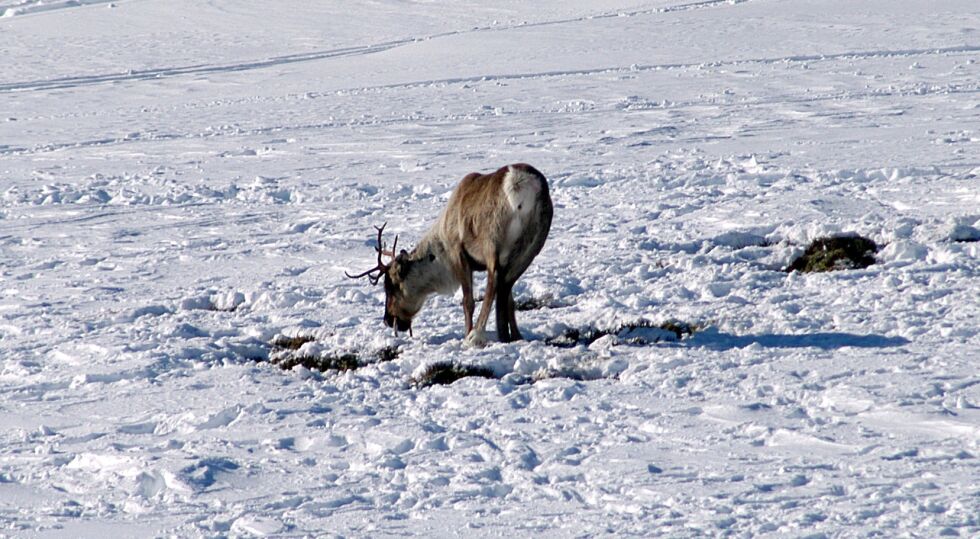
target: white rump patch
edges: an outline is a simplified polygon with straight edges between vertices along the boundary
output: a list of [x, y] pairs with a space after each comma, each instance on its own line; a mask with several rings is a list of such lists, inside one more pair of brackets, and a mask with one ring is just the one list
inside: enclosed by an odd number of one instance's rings
[[520, 170], [516, 170], [510, 166], [504, 180], [504, 189], [512, 211], [517, 212], [529, 213], [535, 202], [538, 194], [541, 190], [540, 178], [532, 174]]
[[512, 213], [512, 218], [508, 225], [505, 245], [499, 256], [502, 263], [507, 263], [510, 253], [510, 247], [516, 243], [525, 232], [527, 226], [531, 220], [532, 212], [536, 210], [537, 198], [542, 188], [540, 178], [532, 174], [509, 167], [503, 183], [504, 190]]

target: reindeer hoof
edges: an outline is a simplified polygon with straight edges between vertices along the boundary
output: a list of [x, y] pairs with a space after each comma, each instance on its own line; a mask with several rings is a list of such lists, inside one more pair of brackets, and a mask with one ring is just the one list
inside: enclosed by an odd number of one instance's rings
[[471, 348], [481, 348], [486, 345], [487, 339], [485, 331], [474, 329], [464, 338], [464, 345]]

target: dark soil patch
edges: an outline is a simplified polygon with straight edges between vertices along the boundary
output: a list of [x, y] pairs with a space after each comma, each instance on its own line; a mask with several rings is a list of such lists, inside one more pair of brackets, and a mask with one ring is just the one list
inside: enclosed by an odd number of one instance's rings
[[874, 255], [879, 248], [873, 240], [859, 236], [848, 236], [844, 237], [828, 237], [816, 239], [809, 245], [804, 253], [790, 264], [786, 272], [800, 271], [805, 273], [812, 272], [822, 272], [851, 269], [863, 269], [875, 263]]
[[608, 335], [615, 335], [621, 342], [631, 345], [647, 345], [662, 342], [674, 342], [691, 335], [701, 328], [681, 321], [671, 320], [658, 324], [645, 320], [641, 320], [624, 324], [612, 329], [600, 329], [593, 327], [587, 327], [582, 329], [572, 328], [567, 330], [560, 335], [546, 340], [547, 344], [565, 348], [569, 348], [579, 345], [589, 345], [599, 339]]
[[428, 387], [435, 385], [448, 385], [466, 377], [478, 377], [492, 379], [498, 378], [491, 369], [484, 367], [469, 365], [462, 365], [447, 361], [432, 364], [420, 375], [413, 379], [413, 384], [417, 387], [421, 388]]

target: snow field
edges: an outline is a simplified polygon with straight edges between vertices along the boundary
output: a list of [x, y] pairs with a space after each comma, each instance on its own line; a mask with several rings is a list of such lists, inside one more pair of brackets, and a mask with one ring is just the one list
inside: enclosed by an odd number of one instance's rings
[[[291, 3], [272, 13], [264, 3], [105, 3], [7, 2], [0, 5], [5, 64], [0, 96], [0, 534], [42, 536], [489, 536], [971, 536], [978, 533], [978, 253], [980, 249], [976, 11], [970, 2], [756, 2], [590, 3], [417, 6], [380, 2], [371, 9]], [[548, 244], [514, 291], [517, 298], [547, 305], [517, 313], [526, 342], [465, 349], [459, 297], [431, 299], [409, 339], [383, 330], [381, 291], [342, 276], [373, 261], [371, 226], [385, 222], [407, 247], [421, 236], [464, 173], [530, 161], [549, 177], [557, 214]], [[884, 247], [865, 270], [805, 275], [780, 271], [817, 236], [860, 232]], [[371, 355], [398, 346], [398, 358], [338, 374], [269, 365], [276, 335], [314, 337], [298, 353]], [[694, 336], [635, 345], [613, 335], [567, 349], [546, 343], [563, 332], [670, 320], [698, 326]], [[410, 380], [433, 363], [448, 360], [490, 368], [498, 377], [419, 389]]]

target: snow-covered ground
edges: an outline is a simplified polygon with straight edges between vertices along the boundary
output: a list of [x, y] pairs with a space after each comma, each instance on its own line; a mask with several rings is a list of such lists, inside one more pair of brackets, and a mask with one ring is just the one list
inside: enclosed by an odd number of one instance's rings
[[[980, 532], [980, 154], [980, 10], [975, 0], [709, 0], [504, 2], [96, 0], [0, 0], [0, 535], [46, 537], [251, 536], [795, 536], [976, 537]], [[548, 175], [556, 211], [549, 241], [516, 289], [516, 297], [549, 306], [517, 313], [527, 342], [463, 348], [461, 297], [432, 299], [415, 323], [415, 338], [396, 337], [382, 325], [383, 291], [342, 275], [372, 265], [373, 226], [384, 222], [406, 247], [422, 235], [461, 176], [523, 160]], [[856, 231], [885, 246], [868, 269], [805, 275], [780, 272], [814, 237]], [[298, 353], [329, 356], [399, 347], [399, 358], [339, 374], [282, 369], [268, 363], [276, 335], [314, 337]], [[701, 328], [691, 338], [636, 345], [610, 336], [568, 349], [545, 342], [571, 329], [609, 329], [640, 321], [678, 320]], [[417, 389], [410, 380], [432, 363], [449, 361], [492, 368], [499, 379], [468, 378], [451, 385]]]

